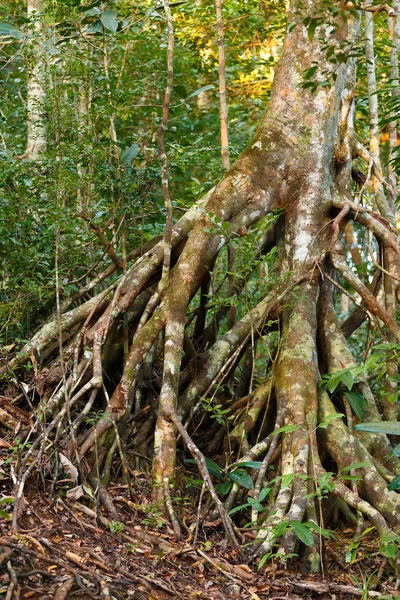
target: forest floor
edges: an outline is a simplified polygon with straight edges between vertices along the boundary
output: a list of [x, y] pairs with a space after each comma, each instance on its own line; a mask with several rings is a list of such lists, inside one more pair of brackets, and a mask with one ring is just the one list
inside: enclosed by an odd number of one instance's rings
[[[345, 563], [343, 550], [351, 541], [352, 530], [344, 528], [336, 533], [339, 541], [330, 541], [324, 552], [324, 577], [306, 573], [300, 561], [294, 560], [288, 569], [283, 569], [273, 562], [267, 562], [260, 571], [246, 564], [244, 560], [225, 545], [218, 523], [200, 523], [198, 542], [193, 546], [193, 532], [188, 532], [186, 539], [177, 541], [160, 513], [146, 503], [145, 494], [150, 482], [148, 476], [138, 474], [136, 484], [139, 505], [131, 502], [126, 485], [116, 484], [110, 486], [110, 493], [121, 521], [108, 521], [101, 508], [96, 516], [87, 499], [79, 502], [66, 499], [66, 482], [58, 482], [51, 502], [49, 485], [39, 476], [27, 486], [18, 523], [18, 533], [12, 532], [9, 520], [1, 519], [0, 556], [0, 596], [8, 599], [63, 600], [69, 598], [115, 600], [158, 600], [204, 598], [211, 600], [222, 600], [226, 598], [289, 600], [299, 598], [315, 599], [386, 598], [400, 598], [400, 593], [395, 591], [395, 579], [382, 558], [376, 553], [373, 538], [365, 537], [362, 550], [351, 566]], [[0, 489], [2, 498], [10, 494], [12, 461], [6, 462], [10, 452], [2, 448]]]
[[[185, 535], [178, 541], [161, 508], [151, 502], [151, 477], [136, 455], [136, 468], [131, 468], [131, 493], [126, 484], [115, 476], [107, 487], [113, 516], [98, 505], [89, 488], [79, 486], [71, 478], [71, 468], [58, 466], [57, 480], [53, 477], [54, 455], [51, 464], [45, 453], [39, 469], [35, 467], [26, 483], [23, 496], [18, 508], [17, 532], [12, 529], [11, 518], [18, 466], [28, 446], [15, 440], [16, 430], [0, 428], [0, 598], [7, 600], [63, 600], [71, 598], [113, 600], [158, 600], [203, 598], [209, 600], [223, 600], [229, 598], [248, 600], [293, 600], [299, 598], [314, 600], [345, 600], [353, 598], [400, 599], [395, 573], [378, 550], [373, 527], [364, 534], [360, 542], [353, 542], [354, 526], [343, 520], [335, 531], [335, 539], [322, 539], [323, 573], [315, 576], [307, 572], [305, 560], [295, 557], [284, 567], [277, 560], [269, 559], [259, 570], [256, 562], [249, 563], [246, 558], [251, 552], [252, 535], [245, 527], [241, 530], [250, 546], [243, 552], [232, 551], [227, 544], [220, 522], [200, 519], [197, 506], [199, 490], [187, 488], [188, 472], [183, 473], [181, 489], [175, 489], [173, 500]], [[24, 425], [24, 418], [29, 423], [29, 414], [13, 405], [12, 389], [8, 396], [0, 396], [0, 406], [6, 409]], [[352, 556], [351, 564], [345, 560], [349, 550]]]

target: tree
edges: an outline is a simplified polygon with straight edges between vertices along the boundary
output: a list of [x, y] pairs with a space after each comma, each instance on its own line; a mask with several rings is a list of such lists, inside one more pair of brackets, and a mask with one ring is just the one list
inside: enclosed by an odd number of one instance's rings
[[[394, 378], [400, 334], [394, 304], [399, 294], [398, 246], [395, 234], [395, 189], [384, 177], [376, 144], [376, 110], [371, 106], [371, 152], [365, 149], [355, 135], [354, 104], [361, 13], [371, 15], [379, 9], [338, 2], [292, 0], [288, 10], [288, 29], [266, 112], [253, 139], [220, 182], [173, 224], [170, 238], [155, 238], [128, 254], [129, 268], [116, 279], [117, 261], [76, 292], [1, 371], [6, 374], [29, 362], [47, 361], [47, 377], [58, 383], [38, 406], [38, 416], [44, 413], [43, 427], [23, 460], [17, 494], [20, 499], [26, 479], [44, 451], [44, 441], [53, 436], [80, 468], [82, 477], [87, 477], [84, 464], [90, 464], [93, 484], [100, 468], [106, 475], [114, 452], [119, 451], [126, 476], [130, 476], [124, 447], [134, 420], [146, 415], [133, 439], [138, 452], [147, 455], [154, 428], [152, 466], [155, 499], [165, 502], [177, 535], [180, 531], [169, 492], [177, 461], [177, 433], [192, 453], [210, 491], [231, 543], [238, 545], [238, 534], [228, 513], [252, 483], [244, 469], [259, 467], [253, 490], [252, 521], [260, 520], [255, 553], [264, 554], [277, 544], [282, 555], [297, 551], [300, 540], [312, 548], [310, 562], [318, 567], [318, 534], [322, 532], [321, 503], [329, 494], [350, 519], [368, 518], [382, 537], [400, 522], [400, 496], [387, 485], [398, 471], [398, 460], [385, 433], [354, 431], [355, 420], [381, 421], [377, 401], [365, 373], [378, 362], [376, 356], [358, 366], [346, 341], [369, 317], [372, 341], [381, 335]], [[370, 253], [379, 255], [372, 284], [352, 267], [342, 241], [344, 225], [351, 220], [376, 239]], [[242, 249], [247, 237], [258, 242], [244, 274], [235, 278], [225, 302], [215, 306], [219, 294], [211, 288], [225, 247]], [[223, 449], [229, 475], [222, 505], [198, 447], [200, 429], [204, 455]], [[260, 273], [261, 298], [233, 323], [226, 320], [231, 303], [255, 283], [254, 269]], [[357, 306], [341, 327], [335, 309], [335, 288], [351, 296]], [[391, 419], [397, 419], [392, 379], [388, 383], [383, 402]], [[105, 409], [88, 425], [84, 419], [100, 399]], [[161, 275], [169, 250], [172, 258], [166, 286]], [[128, 323], [129, 351], [123, 356], [123, 322]], [[362, 159], [367, 164], [367, 175], [358, 172], [352, 162]], [[370, 71], [367, 85], [371, 103], [376, 92]], [[261, 502], [268, 493], [270, 510], [265, 518]], [[258, 352], [264, 364], [264, 378], [257, 369]], [[367, 49], [373, 53], [367, 20]], [[361, 189], [355, 192], [351, 176], [359, 180]], [[361, 203], [370, 183], [370, 202]], [[377, 298], [381, 277], [384, 300]], [[93, 295], [93, 291], [100, 281], [104, 287]]]

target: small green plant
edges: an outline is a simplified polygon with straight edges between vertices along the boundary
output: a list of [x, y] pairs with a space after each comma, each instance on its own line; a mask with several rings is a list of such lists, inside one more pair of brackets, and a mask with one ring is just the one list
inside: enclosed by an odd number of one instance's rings
[[[282, 521], [273, 528], [273, 534], [272, 543], [278, 540], [281, 536], [290, 531], [293, 531], [299, 540], [306, 546], [312, 546], [314, 542], [313, 534], [329, 539], [336, 539], [334, 534], [329, 530], [322, 528], [311, 521], [302, 522], [294, 520], [296, 521]], [[282, 561], [286, 561], [290, 558], [296, 556], [296, 554], [288, 554], [283, 556], [279, 553], [274, 553], [271, 551], [264, 555], [259, 562], [258, 569], [261, 569], [267, 560], [278, 558]]]
[[109, 526], [111, 533], [120, 533], [124, 531], [124, 524], [121, 522], [116, 521], [112, 521]]
[[334, 484], [332, 480], [333, 472], [326, 472], [316, 478], [314, 482], [315, 486], [315, 490], [312, 494], [308, 494], [305, 498], [316, 498], [320, 501], [328, 496], [332, 492], [334, 488]]
[[18, 439], [17, 439], [14, 446], [13, 446], [9, 449], [11, 453], [11, 455], [5, 460], [5, 464], [9, 464], [15, 460], [15, 456], [23, 455], [31, 446], [32, 444], [33, 443], [27, 440], [23, 442]]
[[[361, 581], [355, 576], [350, 574], [350, 577], [355, 585], [360, 591], [362, 600], [367, 600], [370, 596], [370, 590], [374, 583], [374, 578], [377, 572], [376, 570], [371, 573], [371, 575], [367, 577], [361, 574]], [[392, 596], [384, 595], [376, 596], [377, 600], [392, 600]]]
[[204, 541], [203, 543], [202, 541], [200, 548], [204, 551], [210, 551], [212, 548], [212, 542], [210, 541]]
[[392, 532], [387, 534], [380, 536], [379, 540], [380, 544], [379, 551], [382, 555], [389, 559], [389, 561], [396, 561], [397, 557], [398, 557], [399, 551], [400, 536]]
[[[15, 502], [15, 498], [13, 497], [4, 497], [0, 499], [0, 506], [9, 505], [13, 504]], [[5, 520], [10, 520], [10, 514], [4, 510], [0, 508], [0, 518], [7, 519]]]
[[135, 554], [137, 550], [138, 544], [136, 543], [128, 543], [126, 546], [127, 551], [132, 554]]
[[229, 511], [229, 514], [232, 515], [241, 510], [247, 508], [253, 508], [260, 512], [264, 509], [262, 503], [268, 495], [271, 489], [272, 488], [266, 487], [261, 490], [261, 491], [257, 499], [250, 496], [247, 497], [247, 502], [244, 504], [235, 507]]
[[374, 530], [374, 527], [367, 527], [357, 539], [351, 541], [345, 556], [346, 563], [352, 564], [357, 557], [358, 549], [363, 539], [370, 531]]
[[[221, 482], [217, 485], [216, 489], [221, 495], [225, 495], [229, 493], [234, 483], [235, 483], [249, 490], [254, 488], [252, 477], [244, 470], [245, 468], [260, 469], [262, 465], [262, 461], [244, 461], [235, 463], [224, 469], [210, 459], [206, 457], [206, 463], [209, 474], [216, 477]], [[196, 464], [195, 459], [189, 459], [185, 460], [185, 464]]]
[[230, 408], [226, 408], [224, 409], [222, 404], [213, 404], [212, 398], [202, 398], [201, 403], [202, 407], [205, 411], [210, 413], [210, 418], [215, 419], [217, 423], [221, 425], [225, 425], [227, 419], [232, 418], [226, 416], [230, 412]]

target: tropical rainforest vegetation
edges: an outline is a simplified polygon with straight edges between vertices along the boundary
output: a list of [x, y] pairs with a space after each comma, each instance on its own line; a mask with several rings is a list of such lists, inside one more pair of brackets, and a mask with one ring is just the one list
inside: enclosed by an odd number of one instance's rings
[[[400, 45], [400, 3], [260, 0], [115, 1], [53, 0], [6, 0], [1, 8], [0, 37], [1, 117], [0, 222], [1, 282], [0, 325], [3, 437], [12, 449], [14, 481], [11, 527], [17, 532], [26, 485], [41, 472], [42, 491], [53, 494], [68, 473], [74, 493], [90, 506], [96, 500], [118, 520], [107, 485], [122, 477], [134, 500], [137, 472], [147, 472], [152, 482], [151, 500], [180, 539], [186, 530], [177, 496], [191, 498], [191, 519], [198, 524], [205, 519], [218, 522], [230, 546], [262, 568], [272, 557], [286, 563], [299, 555], [313, 574], [323, 569], [324, 548], [344, 519], [354, 531], [355, 549], [371, 526], [380, 552], [397, 575], [400, 510], [398, 395], [400, 269], [397, 220], [398, 201], [400, 82], [398, 56]], [[341, 552], [350, 563], [355, 553], [342, 547]]]

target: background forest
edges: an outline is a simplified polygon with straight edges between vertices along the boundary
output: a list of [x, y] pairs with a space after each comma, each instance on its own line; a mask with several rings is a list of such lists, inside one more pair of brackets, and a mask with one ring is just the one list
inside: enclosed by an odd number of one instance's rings
[[[162, 529], [178, 539], [190, 533], [195, 548], [205, 518], [234, 549], [260, 569], [301, 557], [306, 572], [323, 573], [329, 556], [343, 570], [364, 559], [367, 568], [379, 567], [375, 581], [329, 591], [367, 596], [370, 585], [384, 594], [399, 582], [400, 473], [399, 469], [398, 372], [400, 333], [396, 303], [399, 299], [398, 199], [400, 90], [398, 64], [400, 45], [400, 3], [254, 0], [192, 0], [164, 1], [4, 0], [0, 12], [0, 253], [2, 268], [0, 286], [0, 419], [6, 451], [8, 491], [0, 517], [16, 531], [35, 489], [66, 501], [81, 500], [80, 509], [122, 536], [125, 516], [106, 486], [121, 479], [126, 487], [125, 506], [143, 526]], [[315, 204], [290, 203], [296, 190], [310, 190], [317, 179], [320, 192]], [[312, 171], [320, 146], [330, 177]], [[321, 206], [311, 243], [306, 229], [316, 206]], [[297, 97], [290, 114], [283, 111], [293, 94]], [[252, 172], [254, 189], [242, 181]], [[253, 158], [258, 149], [265, 151], [262, 160]], [[299, 386], [301, 402], [291, 393]], [[350, 528], [343, 535], [341, 517]], [[242, 552], [249, 538], [254, 547]]]
[[[164, 203], [161, 191], [161, 170], [157, 147], [157, 134], [166, 82], [166, 32], [163, 11], [150, 2], [93, 3], [87, 6], [74, 1], [43, 3], [36, 16], [41, 24], [38, 31], [34, 18], [27, 20], [23, 2], [5, 2], [2, 9], [2, 88], [1, 251], [4, 262], [1, 292], [1, 342], [5, 345], [24, 342], [54, 309], [56, 286], [63, 300], [78, 290], [75, 280], [82, 281], [95, 262], [104, 260], [104, 249], [90, 224], [104, 230], [118, 253], [123, 244], [133, 248], [162, 233], [165, 225]], [[219, 141], [218, 58], [215, 7], [211, 2], [187, 2], [173, 6], [176, 43], [174, 58], [174, 87], [166, 138], [175, 218], [220, 179], [222, 171]], [[246, 2], [225, 2], [224, 9], [231, 160], [239, 155], [252, 135], [266, 104], [286, 25], [280, 2]], [[40, 107], [45, 119], [47, 150], [34, 161], [19, 159], [26, 151], [27, 81], [40, 60], [40, 82], [45, 91], [45, 105]]]

